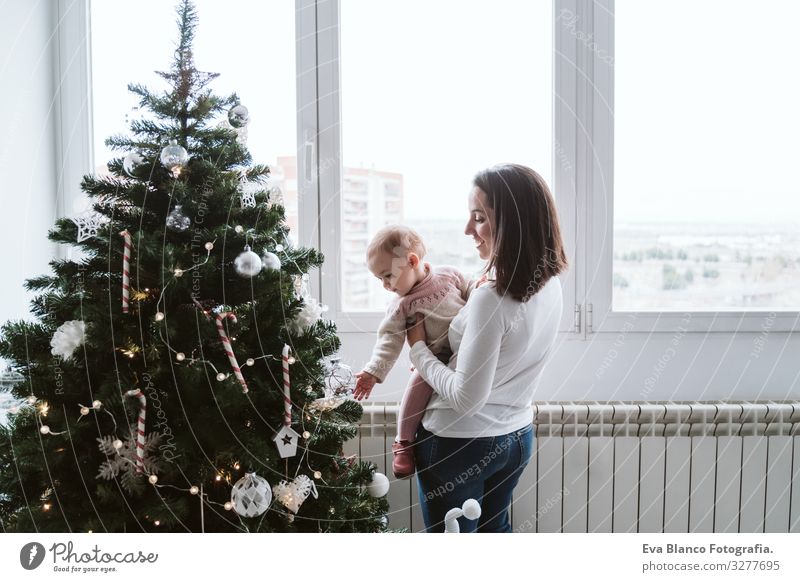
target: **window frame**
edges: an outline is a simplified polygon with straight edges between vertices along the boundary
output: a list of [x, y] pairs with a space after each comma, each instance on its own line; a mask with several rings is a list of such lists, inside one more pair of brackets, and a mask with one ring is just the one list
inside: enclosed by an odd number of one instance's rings
[[[318, 92], [317, 99], [319, 119], [318, 149], [321, 162], [318, 167], [319, 185], [319, 207], [322, 212], [315, 219], [319, 221], [313, 226], [310, 221], [305, 227], [318, 227], [320, 248], [326, 260], [319, 276], [320, 300], [329, 306], [328, 316], [336, 322], [340, 332], [376, 332], [384, 314], [380, 311], [349, 311], [342, 308], [341, 286], [342, 269], [341, 246], [341, 175], [342, 171], [341, 110], [341, 81], [339, 65], [340, 31], [340, 0], [317, 0], [318, 74]], [[581, 280], [579, 250], [578, 217], [582, 203], [577, 194], [577, 137], [579, 125], [574, 106], [578, 88], [578, 43], [575, 37], [554, 25], [554, 46], [559, 48], [553, 51], [553, 133], [554, 143], [559, 144], [558, 155], [553, 156], [553, 191], [558, 203], [564, 240], [571, 263], [570, 269], [561, 276], [564, 293], [564, 309], [559, 331], [572, 337], [578, 336], [580, 328], [575, 311], [578, 284]], [[560, 8], [576, 11], [579, 0], [553, 0], [554, 16]]]
[[[771, 332], [800, 331], [800, 312], [771, 310], [711, 311], [696, 310], [684, 311], [613, 311], [612, 306], [613, 251], [614, 133], [614, 22], [615, 0], [594, 0], [587, 3], [585, 21], [591, 23], [591, 37], [597, 49], [604, 49], [607, 53], [589, 50], [588, 42], [584, 48], [593, 72], [582, 81], [591, 84], [592, 102], [586, 126], [592, 129], [585, 148], [592, 154], [587, 170], [589, 174], [587, 198], [588, 203], [587, 238], [590, 243], [586, 255], [587, 305], [591, 310], [589, 333], [647, 332], [652, 333], [700, 332], [704, 333]], [[590, 273], [589, 266], [596, 266]]]

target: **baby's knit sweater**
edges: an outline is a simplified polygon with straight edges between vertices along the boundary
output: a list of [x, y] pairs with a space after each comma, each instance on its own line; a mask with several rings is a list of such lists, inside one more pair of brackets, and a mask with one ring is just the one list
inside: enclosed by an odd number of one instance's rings
[[363, 369], [382, 382], [394, 365], [402, 350], [406, 335], [406, 325], [414, 321], [418, 313], [425, 315], [426, 344], [435, 355], [450, 350], [448, 335], [449, 325], [453, 318], [464, 305], [476, 283], [467, 279], [455, 267], [443, 266], [434, 268], [428, 263], [424, 263], [427, 275], [420, 281], [404, 296], [395, 298], [388, 308], [387, 313], [378, 330], [378, 339], [369, 362]]

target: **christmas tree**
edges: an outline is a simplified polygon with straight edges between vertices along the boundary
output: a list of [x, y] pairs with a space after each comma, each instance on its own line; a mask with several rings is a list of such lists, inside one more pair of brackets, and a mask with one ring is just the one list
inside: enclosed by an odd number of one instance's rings
[[170, 90], [156, 93], [139, 84], [129, 85], [147, 116], [130, 122], [130, 133], [105, 140], [121, 156], [108, 162], [109, 176], [84, 176], [81, 186], [92, 202], [92, 211], [79, 217], [58, 219], [49, 240], [78, 247], [80, 257], [51, 261], [52, 273], [27, 280], [26, 288], [35, 292], [31, 310], [37, 321], [13, 321], [3, 325], [0, 353], [21, 376], [10, 390], [19, 403], [0, 430], [0, 520], [5, 531], [262, 531], [384, 531], [388, 480], [372, 464], [342, 456], [342, 442], [355, 436], [362, 408], [347, 396], [346, 368], [330, 360], [340, 346], [334, 324], [320, 317], [324, 309], [307, 292], [308, 273], [324, 263], [320, 252], [292, 244], [279, 189], [271, 181], [268, 167], [254, 163], [244, 143], [249, 114], [235, 94], [219, 98], [208, 87], [217, 74], [201, 72], [193, 65], [192, 46], [198, 18], [192, 3], [184, 0], [178, 7], [179, 42], [169, 72], [157, 73], [167, 81]]

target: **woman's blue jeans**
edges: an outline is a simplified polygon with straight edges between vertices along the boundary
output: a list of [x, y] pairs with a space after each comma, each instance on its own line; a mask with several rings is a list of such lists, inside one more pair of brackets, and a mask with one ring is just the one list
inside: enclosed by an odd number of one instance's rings
[[438, 437], [420, 425], [415, 445], [415, 452], [420, 501], [427, 532], [443, 532], [445, 514], [452, 508], [461, 507], [465, 500], [473, 497], [480, 503], [482, 512], [479, 520], [468, 520], [462, 517], [458, 520], [461, 532], [510, 532], [509, 508], [512, 500], [513, 491], [532, 454], [534, 434], [532, 425], [514, 432], [495, 437], [465, 438]]

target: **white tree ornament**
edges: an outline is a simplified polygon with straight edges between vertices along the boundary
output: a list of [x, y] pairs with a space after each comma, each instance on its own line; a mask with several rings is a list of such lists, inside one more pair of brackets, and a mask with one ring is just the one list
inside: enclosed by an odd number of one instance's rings
[[310, 494], [316, 499], [318, 494], [315, 484], [307, 475], [301, 474], [291, 481], [282, 480], [272, 488], [277, 500], [293, 513], [297, 513], [300, 507]]
[[107, 220], [105, 216], [90, 210], [83, 213], [71, 219], [77, 225], [78, 229], [77, 242], [82, 242], [91, 238], [97, 236], [99, 228], [103, 226]]
[[280, 430], [273, 439], [276, 444], [280, 457], [285, 458], [295, 456], [300, 436], [297, 432], [292, 429], [291, 426], [283, 425]]
[[255, 517], [264, 513], [268, 508], [272, 500], [272, 490], [267, 480], [259, 476], [252, 472], [249, 472], [234, 484], [231, 494], [231, 501], [234, 506], [234, 510], [240, 515], [244, 517]]
[[67, 321], [58, 328], [50, 342], [52, 355], [58, 356], [62, 357], [65, 361], [70, 360], [76, 349], [84, 343], [85, 339], [86, 326], [84, 322], [79, 320]]
[[294, 334], [299, 335], [305, 332], [319, 320], [323, 311], [322, 306], [313, 298], [309, 294], [304, 297], [304, 302], [303, 306], [295, 317], [291, 322], [292, 330]]

